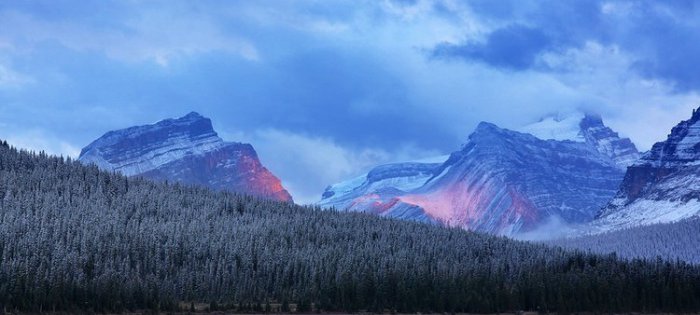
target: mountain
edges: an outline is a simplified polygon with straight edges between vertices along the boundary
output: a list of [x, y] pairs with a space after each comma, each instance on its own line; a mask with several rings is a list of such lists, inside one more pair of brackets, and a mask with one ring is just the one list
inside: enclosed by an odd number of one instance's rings
[[[423, 160], [388, 164], [375, 167], [369, 172], [355, 178], [329, 186], [325, 190], [319, 205], [323, 207], [334, 207], [338, 209], [347, 209], [356, 210], [369, 209], [382, 204], [378, 199], [389, 200], [396, 196], [420, 187], [433, 176], [439, 166], [447, 160], [449, 156], [440, 156]], [[417, 217], [411, 217], [407, 212], [400, 217], [421, 221], [430, 219], [423, 217], [421, 212], [417, 212]], [[389, 213], [382, 213], [388, 216]]]
[[[461, 150], [452, 153], [443, 163], [398, 163], [376, 167], [366, 175], [340, 184], [329, 186], [319, 204], [324, 207], [330, 207], [462, 228], [497, 234], [513, 235], [534, 230], [553, 220], [568, 223], [581, 223], [591, 221], [600, 208], [613, 197], [623, 176], [625, 163], [637, 153], [630, 141], [621, 141], [616, 134], [603, 125], [599, 117], [587, 115], [579, 119], [579, 141], [542, 139], [529, 134], [503, 129], [489, 123], [480, 123]], [[628, 143], [632, 148], [625, 148]]]
[[619, 134], [604, 124], [600, 115], [591, 113], [584, 113], [578, 112], [574, 114], [561, 116], [557, 115], [551, 115], [543, 118], [538, 122], [521, 128], [519, 131], [531, 134], [543, 140], [567, 140], [586, 143], [593, 147], [600, 153], [609, 157], [623, 169], [635, 162], [640, 156], [638, 150], [629, 138], [620, 138]]
[[279, 179], [261, 164], [253, 147], [249, 144], [223, 141], [213, 129], [210, 119], [204, 117], [197, 113], [193, 112], [179, 119], [168, 119], [149, 125], [139, 126], [108, 132], [81, 150], [79, 160], [87, 165], [93, 163], [103, 170], [119, 172], [128, 176], [141, 176], [151, 179], [163, 181], [173, 181], [204, 186], [217, 190], [223, 190], [248, 194], [283, 201], [292, 201], [292, 197], [283, 187]]
[[596, 226], [606, 229], [665, 222], [671, 222], [695, 216], [700, 215], [700, 110], [694, 110], [692, 116], [689, 120], [683, 121], [673, 128], [666, 141], [656, 143], [649, 152], [645, 154], [635, 163], [629, 167], [615, 197], [599, 214], [599, 218], [596, 222]]

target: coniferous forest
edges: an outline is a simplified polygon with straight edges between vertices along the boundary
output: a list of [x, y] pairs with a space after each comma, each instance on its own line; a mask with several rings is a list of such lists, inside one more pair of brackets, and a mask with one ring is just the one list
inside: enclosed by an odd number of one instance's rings
[[666, 259], [679, 260], [696, 264], [700, 264], [700, 218], [696, 217], [676, 222], [633, 227], [620, 230], [590, 235], [546, 241], [547, 244], [561, 246], [565, 248], [580, 249], [600, 253], [609, 253], [614, 252], [622, 258], [631, 258], [644, 257], [652, 259], [659, 257]]
[[452, 229], [386, 219], [355, 213], [341, 213], [175, 184], [156, 183], [105, 172], [69, 159], [19, 151], [3, 143], [0, 151], [0, 310], [35, 312], [59, 310], [106, 312], [134, 310], [176, 310], [191, 303], [207, 303], [214, 309], [245, 312], [270, 310], [270, 304], [281, 304], [283, 312], [293, 303], [298, 311], [495, 312], [521, 310], [550, 312], [697, 311], [700, 307], [700, 266], [659, 260], [624, 260], [615, 256], [577, 252]]

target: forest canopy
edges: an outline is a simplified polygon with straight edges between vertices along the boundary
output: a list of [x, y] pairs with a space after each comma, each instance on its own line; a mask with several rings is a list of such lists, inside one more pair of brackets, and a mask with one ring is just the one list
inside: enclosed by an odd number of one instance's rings
[[0, 150], [0, 309], [25, 311], [78, 310], [102, 312], [144, 309], [175, 310], [184, 303], [203, 303], [233, 311], [264, 311], [269, 304], [296, 304], [298, 311], [495, 312], [518, 310], [619, 312], [624, 311], [688, 311], [700, 309], [700, 267], [688, 263], [657, 260], [624, 260], [612, 255], [597, 255], [446, 228], [352, 213], [343, 213], [169, 183], [157, 183], [105, 172], [69, 159], [17, 150], [2, 142]]

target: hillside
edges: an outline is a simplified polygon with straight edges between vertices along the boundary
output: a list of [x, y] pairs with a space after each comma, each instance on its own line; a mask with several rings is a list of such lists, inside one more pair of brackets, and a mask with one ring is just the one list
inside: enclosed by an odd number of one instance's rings
[[623, 258], [643, 258], [654, 259], [658, 257], [670, 260], [678, 259], [695, 264], [700, 264], [700, 253], [698, 249], [700, 245], [700, 218], [695, 217], [677, 222], [634, 227], [598, 234], [551, 241], [549, 243], [573, 249], [577, 249], [604, 254], [614, 253]]
[[296, 303], [300, 311], [316, 310], [353, 312], [359, 310], [411, 312], [467, 312], [490, 313], [510, 310], [573, 311], [688, 311], [700, 309], [700, 267], [683, 263], [631, 261], [627, 262], [614, 257], [577, 253], [463, 231], [376, 217], [358, 213], [340, 213], [177, 184], [157, 183], [108, 172], [70, 160], [20, 151], [0, 144], [0, 309], [36, 312], [55, 310], [107, 312], [138, 309], [173, 310], [181, 302], [202, 302], [237, 311], [259, 310], [268, 303]]

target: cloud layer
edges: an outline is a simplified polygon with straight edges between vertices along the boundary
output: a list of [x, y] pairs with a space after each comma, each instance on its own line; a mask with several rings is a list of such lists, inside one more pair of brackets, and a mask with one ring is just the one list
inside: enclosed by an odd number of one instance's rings
[[281, 177], [297, 200], [308, 203], [318, 198], [326, 185], [363, 172], [375, 164], [454, 151], [480, 121], [491, 121], [504, 127], [517, 128], [550, 113], [584, 109], [600, 112], [611, 126], [631, 138], [644, 150], [665, 137], [670, 128], [700, 104], [697, 93], [700, 88], [700, 9], [693, 1], [524, 1], [517, 0], [309, 1], [96, 1], [8, 2], [0, 4], [0, 136], [27, 147], [70, 155], [106, 131], [178, 116], [193, 110], [210, 117], [226, 139], [252, 142], [265, 164]]

